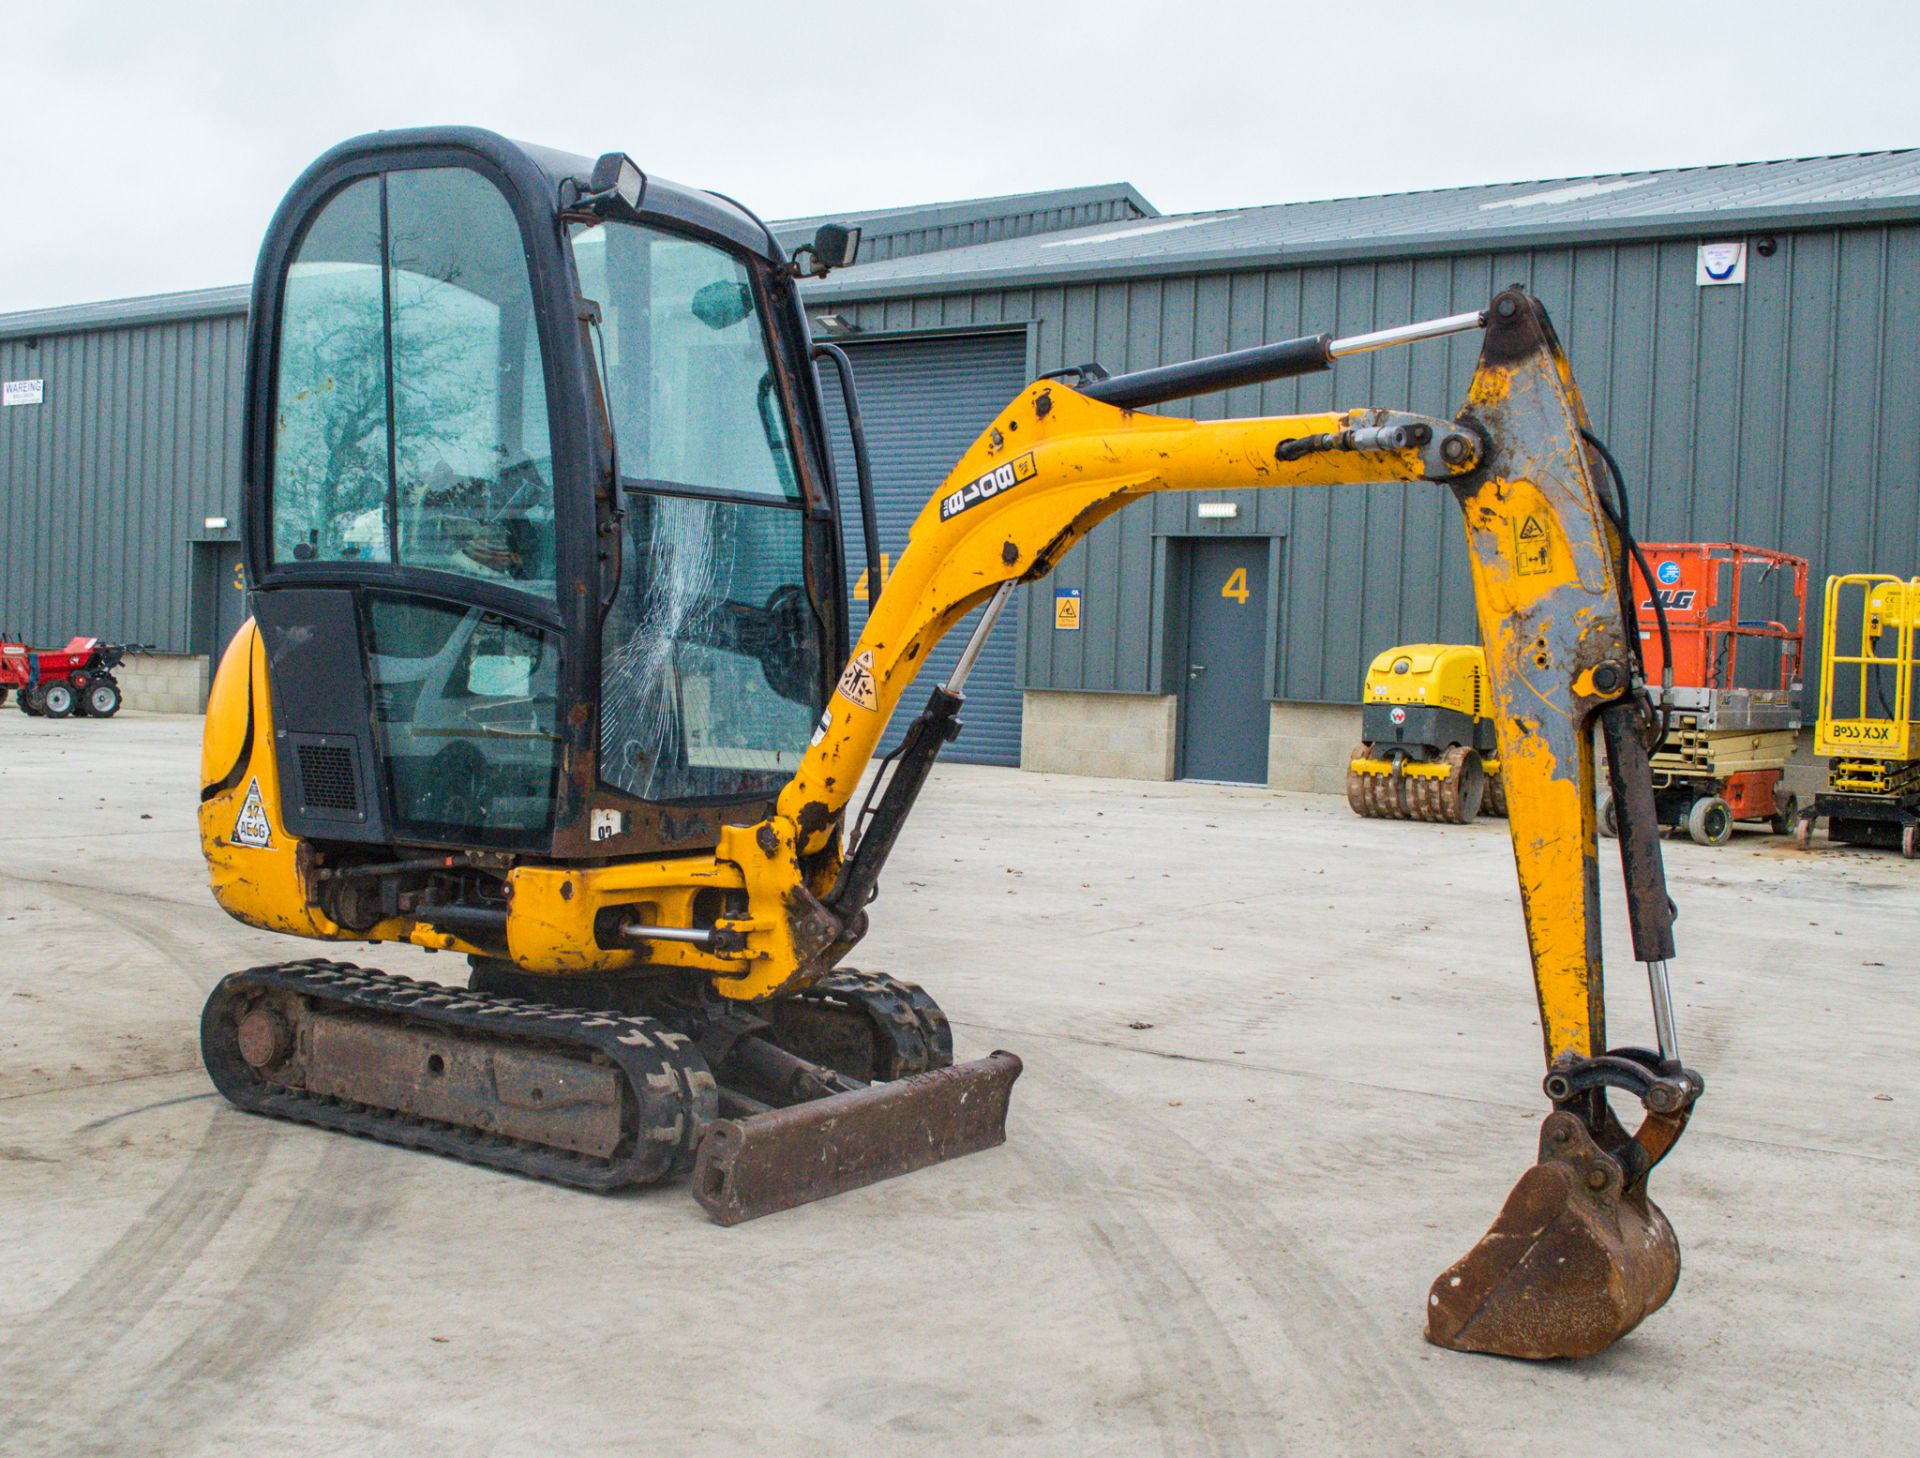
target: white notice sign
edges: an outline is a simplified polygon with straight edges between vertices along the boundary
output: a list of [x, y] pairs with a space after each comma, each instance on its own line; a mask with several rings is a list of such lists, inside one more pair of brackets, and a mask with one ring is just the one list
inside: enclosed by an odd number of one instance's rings
[[1746, 272], [1746, 243], [1741, 241], [1702, 243], [1698, 247], [1696, 281], [1699, 286], [1744, 284]]
[[232, 839], [235, 844], [260, 849], [271, 848], [271, 828], [264, 810], [259, 782], [256, 776], [251, 782], [233, 831]]
[[36, 405], [43, 403], [44, 389], [44, 379], [0, 381], [0, 404], [6, 407]]

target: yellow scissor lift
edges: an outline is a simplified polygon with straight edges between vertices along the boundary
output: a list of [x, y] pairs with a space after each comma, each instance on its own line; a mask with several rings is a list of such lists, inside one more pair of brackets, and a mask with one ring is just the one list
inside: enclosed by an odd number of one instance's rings
[[[1815, 752], [1829, 761], [1828, 788], [1801, 812], [1793, 832], [1796, 846], [1809, 848], [1816, 821], [1826, 817], [1832, 841], [1899, 849], [1910, 860], [1920, 853], [1920, 718], [1916, 718], [1916, 626], [1920, 626], [1920, 578], [1905, 580], [1891, 575], [1858, 573], [1832, 576], [1826, 585], [1821, 676]], [[1858, 643], [1854, 652], [1841, 651], [1846, 641]]]

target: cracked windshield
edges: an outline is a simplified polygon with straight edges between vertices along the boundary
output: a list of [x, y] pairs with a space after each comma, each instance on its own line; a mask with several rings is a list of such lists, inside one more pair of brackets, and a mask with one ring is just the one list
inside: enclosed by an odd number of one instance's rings
[[631, 225], [574, 226], [573, 243], [583, 291], [603, 308], [601, 340], [627, 505], [621, 589], [604, 625], [601, 681], [601, 774], [608, 784], [649, 800], [673, 800], [770, 794], [797, 768], [823, 701], [823, 628], [809, 598], [805, 572], [805, 523], [787, 420], [747, 269], [732, 256], [700, 242]]

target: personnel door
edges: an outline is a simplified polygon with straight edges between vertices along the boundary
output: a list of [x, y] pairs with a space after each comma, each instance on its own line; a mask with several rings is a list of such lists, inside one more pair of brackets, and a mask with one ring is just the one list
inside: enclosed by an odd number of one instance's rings
[[1188, 544], [1186, 646], [1181, 711], [1181, 778], [1255, 784], [1266, 783], [1270, 713], [1264, 687], [1267, 604], [1268, 542], [1261, 538], [1192, 539]]

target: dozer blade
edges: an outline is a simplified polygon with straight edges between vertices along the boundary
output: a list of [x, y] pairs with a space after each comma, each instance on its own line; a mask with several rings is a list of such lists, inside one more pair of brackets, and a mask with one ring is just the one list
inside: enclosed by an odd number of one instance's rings
[[1639, 1190], [1623, 1192], [1621, 1167], [1595, 1143], [1577, 1116], [1558, 1110], [1543, 1123], [1540, 1162], [1520, 1178], [1487, 1235], [1432, 1285], [1426, 1339], [1447, 1348], [1529, 1359], [1586, 1357], [1604, 1349], [1666, 1303], [1677, 1283], [1681, 1258], [1676, 1237], [1662, 1212]]
[[1023, 1066], [1013, 1053], [998, 1050], [985, 1058], [712, 1125], [698, 1151], [694, 1175], [695, 1198], [716, 1222], [730, 1226], [1002, 1144], [1012, 1087]]

